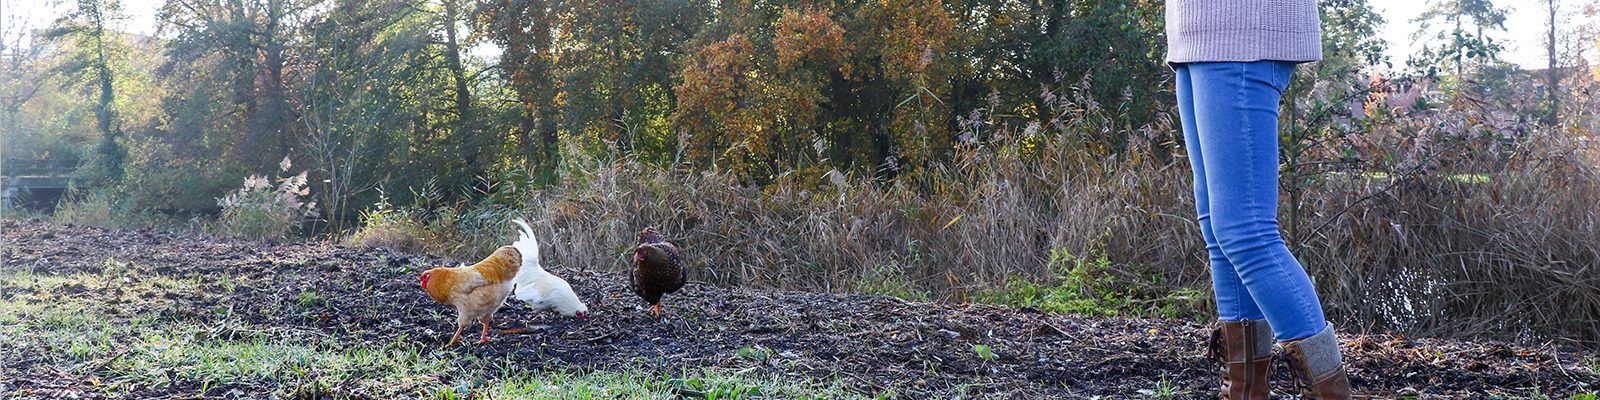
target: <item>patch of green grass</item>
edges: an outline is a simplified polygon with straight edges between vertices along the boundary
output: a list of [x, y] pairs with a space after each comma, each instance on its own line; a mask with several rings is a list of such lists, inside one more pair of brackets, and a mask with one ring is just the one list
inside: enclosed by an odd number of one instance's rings
[[928, 301], [928, 294], [922, 290], [908, 277], [903, 268], [897, 265], [891, 264], [887, 265], [881, 265], [866, 272], [857, 283], [855, 290], [860, 293], [884, 295], [912, 301]]
[[978, 291], [975, 296], [976, 301], [1018, 307], [1030, 307], [1053, 313], [1105, 316], [1127, 316], [1180, 317], [1203, 316], [1203, 309], [1209, 296], [1197, 289], [1178, 287], [1165, 283], [1161, 275], [1137, 265], [1113, 265], [1102, 250], [1093, 250], [1086, 256], [1076, 256], [1065, 249], [1054, 249], [1048, 263], [1053, 275], [1049, 280], [1013, 279], [1000, 286]]
[[738, 357], [744, 359], [758, 361], [764, 360], [769, 356], [770, 352], [769, 350], [759, 347], [742, 347], [737, 352]]
[[14, 206], [0, 208], [0, 220], [11, 220], [18, 221], [40, 219], [48, 219], [49, 215], [40, 211]]
[[[280, 388], [279, 394], [291, 394], [309, 387], [329, 387], [350, 382], [372, 393], [424, 395], [434, 388], [429, 379], [452, 368], [447, 353], [428, 353], [412, 344], [395, 342], [379, 346], [353, 347], [334, 338], [296, 334], [268, 334], [272, 330], [238, 325], [226, 320], [217, 322], [179, 321], [159, 317], [171, 300], [151, 300], [145, 303], [128, 303], [155, 289], [196, 296], [197, 286], [193, 281], [138, 274], [135, 266], [125, 266], [130, 271], [112, 270], [141, 278], [129, 281], [98, 274], [41, 275], [20, 271], [0, 272], [0, 310], [0, 347], [43, 355], [42, 361], [54, 364], [58, 370], [94, 374], [107, 379], [110, 392], [172, 384], [173, 378], [195, 381], [208, 388], [238, 383]], [[66, 287], [100, 291], [106, 285], [122, 285], [117, 306], [55, 295]], [[107, 313], [117, 307], [128, 312]], [[233, 334], [220, 335], [218, 328]]]
[[1156, 384], [1155, 388], [1149, 390], [1147, 394], [1153, 399], [1172, 399], [1178, 397], [1180, 390], [1175, 384], [1170, 381], [1169, 377], [1163, 374], [1160, 379]]
[[416, 345], [396, 342], [376, 347], [352, 347], [335, 339], [251, 334], [233, 338], [215, 337], [206, 325], [141, 318], [105, 323], [108, 316], [88, 312], [82, 307], [10, 301], [0, 301], [4, 314], [23, 313], [28, 316], [19, 323], [0, 323], [0, 344], [13, 348], [30, 348], [49, 354], [61, 369], [74, 370], [94, 364], [92, 372], [132, 388], [165, 385], [175, 378], [195, 381], [208, 388], [234, 384], [278, 386], [285, 395], [311, 387], [349, 382], [372, 393], [423, 395], [433, 388], [428, 378], [454, 368], [447, 358], [449, 353], [427, 353]]
[[991, 362], [996, 360], [998, 356], [993, 351], [990, 346], [978, 344], [980, 345], [973, 345], [973, 351], [978, 355], [980, 359]]
[[874, 397], [861, 394], [840, 382], [817, 382], [807, 379], [744, 371], [684, 370], [671, 377], [634, 371], [599, 371], [587, 373], [553, 372], [523, 372], [510, 374], [491, 381], [483, 388], [469, 388], [470, 384], [444, 389], [433, 396], [439, 399], [485, 398], [504, 399], [663, 399], [682, 398], [716, 400], [721, 399], [779, 398], [786, 399], [865, 399]]
[[314, 308], [321, 307], [326, 304], [326, 297], [317, 292], [307, 291], [301, 291], [297, 297], [297, 303], [303, 308]]
[[146, 332], [131, 347], [131, 352], [107, 366], [108, 375], [149, 382], [158, 382], [170, 376], [195, 380], [210, 385], [249, 383], [277, 384], [281, 387], [355, 382], [357, 387], [382, 393], [423, 393], [431, 384], [426, 383], [427, 377], [452, 369], [444, 354], [426, 353], [415, 344], [392, 342], [375, 347], [349, 347], [337, 340], [326, 338], [305, 343], [301, 340], [260, 336], [227, 340], [209, 338], [198, 330], [179, 330], [171, 334]]

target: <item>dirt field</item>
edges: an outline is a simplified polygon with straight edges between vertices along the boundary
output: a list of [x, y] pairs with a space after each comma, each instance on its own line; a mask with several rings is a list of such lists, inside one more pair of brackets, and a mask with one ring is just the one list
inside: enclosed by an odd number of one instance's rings
[[[453, 327], [453, 311], [428, 299], [417, 286], [416, 272], [452, 261], [321, 243], [263, 244], [144, 231], [117, 231], [34, 222], [5, 221], [0, 263], [0, 398], [264, 398], [269, 394], [299, 398], [513, 397], [518, 382], [566, 382], [549, 397], [581, 397], [580, 388], [595, 398], [624, 397], [795, 397], [881, 396], [895, 398], [966, 397], [1019, 398], [1210, 398], [1214, 363], [1203, 359], [1204, 326], [1191, 321], [1077, 317], [995, 306], [907, 302], [876, 296], [730, 290], [693, 284], [667, 299], [668, 320], [649, 319], [620, 272], [558, 269], [592, 306], [588, 322], [532, 312], [518, 303], [496, 315], [503, 327], [530, 327], [530, 334], [496, 336], [490, 344], [443, 348]], [[1600, 387], [1595, 354], [1553, 345], [1435, 340], [1378, 335], [1346, 337], [1346, 355], [1356, 390], [1382, 397], [1462, 398], [1590, 398]], [[589, 387], [625, 383], [648, 387], [638, 392]], [[1287, 393], [1287, 372], [1279, 370], [1278, 393]]]

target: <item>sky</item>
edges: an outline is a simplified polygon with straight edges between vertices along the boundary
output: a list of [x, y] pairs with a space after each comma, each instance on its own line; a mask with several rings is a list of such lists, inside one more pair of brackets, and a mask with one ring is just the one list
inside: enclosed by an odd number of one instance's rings
[[[1545, 25], [1548, 16], [1543, 14], [1543, 0], [1492, 0], [1497, 7], [1509, 9], [1505, 31], [1490, 33], [1491, 38], [1504, 41], [1506, 48], [1501, 58], [1529, 69], [1542, 69], [1548, 64], [1542, 39], [1547, 33]], [[1421, 46], [1413, 46], [1410, 38], [1418, 26], [1410, 21], [1426, 11], [1428, 0], [1368, 0], [1373, 8], [1387, 20], [1381, 35], [1388, 43], [1387, 53], [1390, 61], [1396, 68], [1404, 68], [1405, 62]], [[1574, 3], [1567, 7], [1575, 9], [1580, 1], [1562, 0], [1561, 3]], [[1600, 55], [1600, 51], [1591, 50], [1588, 55], [1591, 60]]]
[[[1491, 36], [1505, 42], [1507, 51], [1501, 56], [1506, 60], [1531, 69], [1543, 68], [1546, 62], [1543, 47], [1540, 43], [1545, 17], [1541, 15], [1542, 0], [1493, 0], [1497, 6], [1510, 9], [1505, 31], [1491, 33]], [[1388, 43], [1389, 61], [1398, 68], [1403, 68], [1406, 60], [1420, 46], [1413, 46], [1410, 37], [1417, 27], [1410, 21], [1425, 10], [1428, 0], [1370, 0], [1369, 4], [1387, 20], [1380, 34]], [[59, 0], [0, 0], [4, 7], [0, 7], [0, 21], [8, 21], [12, 15], [24, 15], [34, 26], [45, 27], [68, 5]], [[123, 22], [123, 28], [136, 33], [153, 34], [156, 30], [156, 9], [166, 0], [122, 0], [123, 9], [128, 18]], [[1600, 56], [1600, 51], [1591, 51], [1590, 57]], [[1577, 3], [1577, 0], [1562, 0], [1567, 3]]]

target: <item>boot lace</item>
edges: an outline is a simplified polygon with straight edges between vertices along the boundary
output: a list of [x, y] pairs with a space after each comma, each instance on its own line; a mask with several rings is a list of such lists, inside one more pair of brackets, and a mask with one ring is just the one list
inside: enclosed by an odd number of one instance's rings
[[1310, 374], [1303, 357], [1298, 351], [1298, 349], [1286, 349], [1285, 354], [1280, 354], [1277, 356], [1288, 368], [1296, 389], [1300, 394], [1302, 399], [1313, 399], [1315, 394], [1312, 390], [1313, 382], [1313, 378]]

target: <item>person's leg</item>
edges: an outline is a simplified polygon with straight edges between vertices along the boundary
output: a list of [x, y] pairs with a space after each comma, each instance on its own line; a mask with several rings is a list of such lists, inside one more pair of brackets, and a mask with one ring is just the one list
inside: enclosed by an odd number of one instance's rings
[[1205, 245], [1209, 261], [1214, 295], [1217, 304], [1219, 320], [1224, 321], [1264, 320], [1264, 314], [1246, 289], [1234, 267], [1224, 254], [1214, 235], [1210, 220], [1210, 208], [1206, 186], [1206, 173], [1198, 131], [1195, 124], [1193, 90], [1187, 64], [1179, 64], [1174, 67], [1176, 75], [1176, 92], [1186, 152], [1193, 171], [1193, 189], [1198, 223]]
[[1199, 141], [1214, 240], [1269, 323], [1278, 340], [1287, 341], [1306, 338], [1321, 332], [1327, 325], [1319, 300], [1307, 274], [1285, 245], [1278, 228], [1278, 132], [1279, 100], [1293, 72], [1293, 64], [1271, 61], [1244, 63], [1195, 63], [1188, 66], [1194, 113], [1194, 121]]
[[1247, 399], [1265, 399], [1269, 397], [1268, 375], [1270, 371], [1272, 332], [1269, 326], [1263, 319], [1262, 312], [1245, 288], [1233, 266], [1225, 256], [1216, 240], [1211, 227], [1205, 162], [1196, 124], [1192, 83], [1187, 64], [1174, 65], [1176, 76], [1176, 91], [1186, 151], [1193, 171], [1195, 201], [1198, 224], [1206, 246], [1220, 322], [1213, 332], [1207, 346], [1209, 357], [1219, 362], [1219, 398], [1232, 400]]

